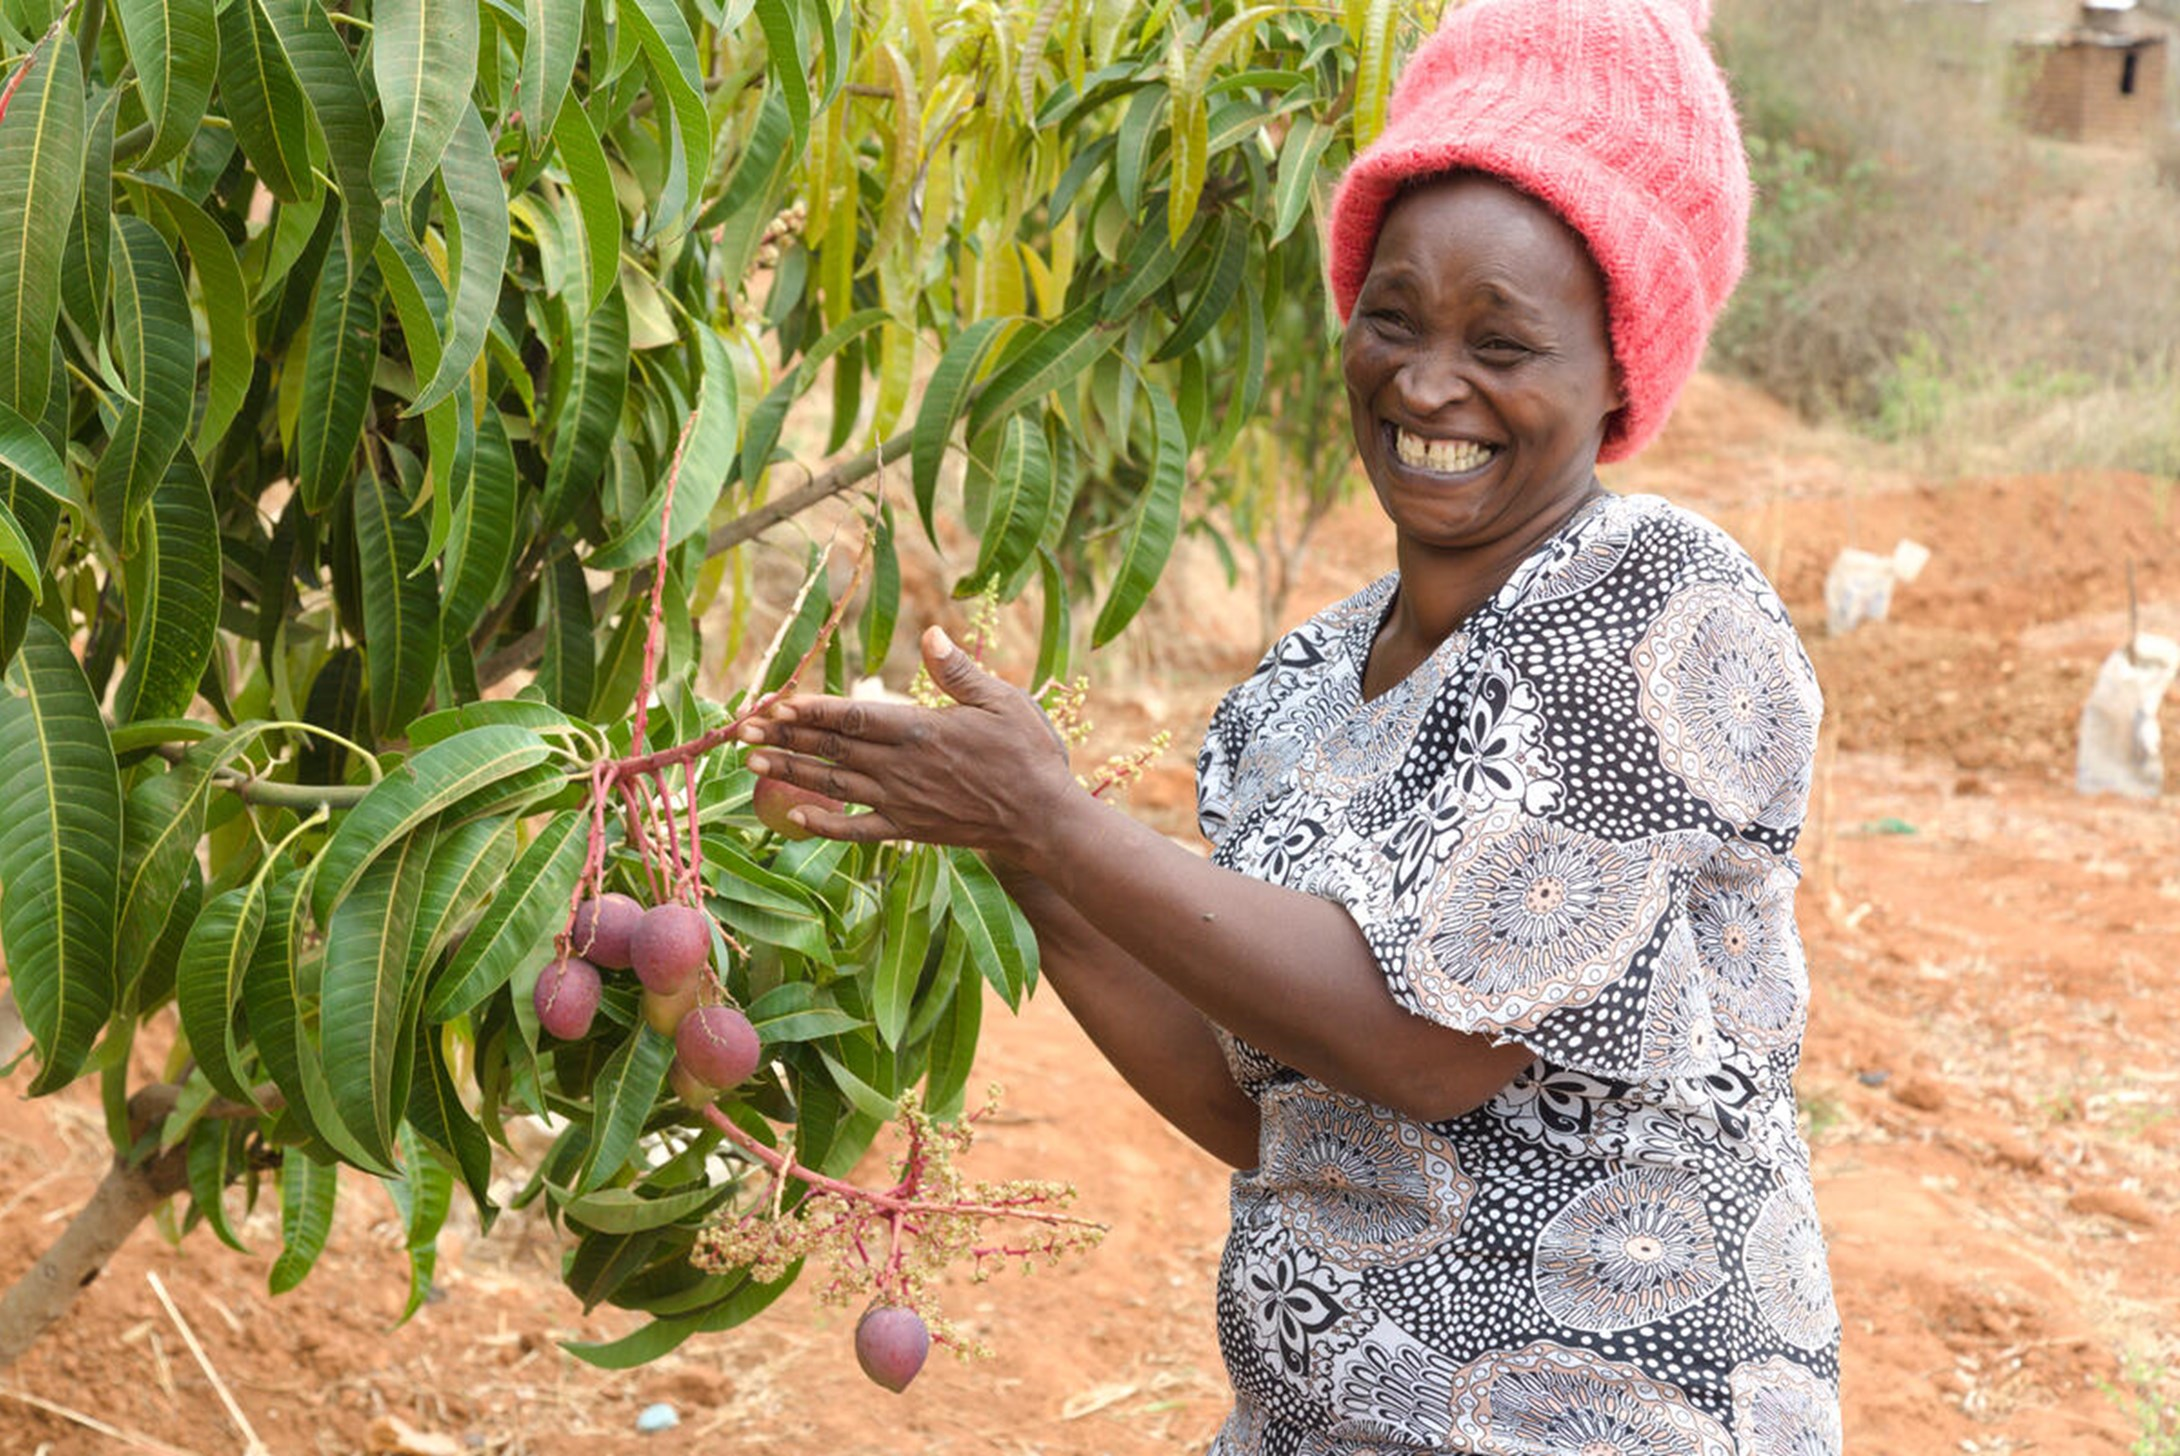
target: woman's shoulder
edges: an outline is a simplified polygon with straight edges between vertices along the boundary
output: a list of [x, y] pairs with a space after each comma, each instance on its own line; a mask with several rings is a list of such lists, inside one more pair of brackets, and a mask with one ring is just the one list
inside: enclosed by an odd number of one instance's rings
[[1656, 494], [1633, 494], [1613, 498], [1630, 539], [1640, 547], [1642, 566], [1656, 578], [1678, 585], [1738, 584], [1776, 599], [1776, 589], [1746, 548], [1723, 527], [1695, 510]]
[[1692, 594], [1737, 597], [1789, 632], [1791, 620], [1776, 590], [1746, 549], [1719, 525], [1693, 510], [1654, 494], [1608, 495], [1579, 527], [1556, 540], [1505, 587], [1500, 600], [1511, 619], [1540, 627], [1580, 620], [1587, 630], [1618, 628], [1640, 634], [1677, 600]]
[[1324, 607], [1274, 640], [1242, 687], [1261, 692], [1289, 691], [1302, 681], [1353, 658], [1359, 650], [1366, 653], [1397, 582], [1397, 573], [1387, 573], [1346, 597]]

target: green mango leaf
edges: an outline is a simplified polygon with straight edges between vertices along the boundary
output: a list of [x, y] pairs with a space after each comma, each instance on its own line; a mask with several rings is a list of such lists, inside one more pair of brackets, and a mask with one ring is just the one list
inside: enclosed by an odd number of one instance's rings
[[259, 0], [233, 0], [218, 12], [219, 43], [218, 86], [222, 108], [259, 182], [280, 202], [294, 204], [318, 194], [320, 188], [309, 161], [311, 106]]
[[15, 517], [13, 510], [4, 501], [0, 501], [0, 563], [29, 589], [35, 599], [42, 599], [42, 580], [44, 548], [35, 543]]
[[553, 422], [541, 506], [545, 524], [553, 527], [567, 521], [584, 495], [597, 489], [627, 391], [629, 366], [628, 316], [625, 300], [617, 287], [592, 303], [580, 317], [568, 317], [559, 345], [550, 362], [552, 382], [549, 412]]
[[86, 143], [83, 173], [63, 248], [61, 298], [63, 314], [83, 337], [96, 337], [103, 333], [110, 269], [111, 215], [113, 211], [113, 155], [115, 120], [123, 92], [107, 90], [102, 101], [96, 101]]
[[703, 1310], [656, 1320], [617, 1340], [593, 1343], [562, 1341], [562, 1346], [570, 1355], [598, 1368], [614, 1370], [631, 1369], [658, 1360], [697, 1333], [720, 1332], [740, 1325], [768, 1308], [797, 1278], [802, 1267], [799, 1259], [772, 1283], [744, 1282], [733, 1294]]
[[800, 43], [796, 9], [784, 0], [757, 0], [754, 10], [768, 45], [767, 70], [773, 86], [784, 102], [796, 152], [806, 149], [812, 111], [805, 60]]
[[861, 621], [863, 674], [874, 676], [887, 657], [901, 606], [902, 576], [895, 541], [895, 521], [891, 503], [881, 498], [871, 531], [872, 580]]
[[1152, 151], [1158, 135], [1156, 124], [1168, 95], [1164, 85], [1152, 85], [1137, 91], [1124, 112], [1118, 132], [1114, 164], [1115, 182], [1120, 203], [1129, 217], [1140, 217], [1144, 211], [1143, 187], [1150, 168]]
[[49, 623], [33, 620], [0, 693], [0, 782], [9, 785], [9, 810], [0, 816], [0, 939], [15, 1000], [40, 1056], [40, 1071], [28, 1089], [32, 1096], [53, 1091], [73, 1081], [117, 996], [114, 954], [122, 832], [122, 800], [114, 757], [96, 700], [66, 640]]
[[1004, 320], [982, 319], [968, 325], [949, 343], [926, 386], [912, 434], [912, 487], [927, 538], [937, 542], [934, 510], [939, 471], [954, 424], [968, 404], [981, 364]]
[[[453, 505], [444, 561], [440, 632], [443, 645], [465, 640], [499, 594], [514, 552], [519, 486], [512, 449], [497, 410], [487, 409], [477, 430], [471, 473], [459, 499]], [[417, 725], [411, 724], [412, 743]]]
[[214, 897], [202, 907], [183, 944], [176, 977], [176, 1002], [183, 1030], [200, 1070], [219, 1093], [244, 1105], [255, 1105], [254, 1093], [241, 1076], [233, 1012], [242, 1004], [245, 978], [265, 925], [266, 898], [262, 882], [256, 879]]
[[640, 1023], [607, 1061], [592, 1089], [592, 1139], [573, 1186], [578, 1195], [593, 1193], [618, 1174], [633, 1151], [644, 1124], [658, 1098], [675, 1053], [673, 1040]]
[[411, 1271], [409, 1293], [396, 1327], [407, 1322], [424, 1304], [431, 1291], [436, 1267], [437, 1240], [451, 1206], [454, 1173], [407, 1124], [400, 1130], [401, 1163], [399, 1176], [386, 1181], [386, 1189], [403, 1221]]
[[475, 728], [423, 748], [387, 774], [344, 818], [319, 855], [311, 908], [323, 923], [377, 859], [427, 821], [479, 789], [547, 761], [552, 751], [536, 734], [523, 727], [502, 724]]
[[1241, 288], [1248, 256], [1251, 224], [1238, 210], [1221, 213], [1217, 238], [1211, 245], [1214, 257], [1211, 270], [1176, 327], [1154, 355], [1154, 362], [1178, 358], [1195, 348], [1224, 317]]
[[1172, 277], [1186, 251], [1187, 237], [1173, 238], [1167, 230], [1153, 226], [1140, 229], [1117, 271], [1118, 286], [1106, 292], [1100, 300], [1101, 316], [1108, 321], [1124, 320], [1154, 296]]
[[[874, 1087], [866, 1080], [847, 1067], [840, 1058], [818, 1047], [818, 1055], [833, 1085], [855, 1111], [875, 1126], [891, 1120], [898, 1112], [897, 1102]], [[853, 1156], [860, 1156], [860, 1147], [851, 1156], [836, 1142], [820, 1164], [820, 1170], [853, 1161]], [[805, 1097], [807, 1103], [808, 1091], [806, 1086]]]
[[541, 702], [519, 698], [465, 703], [420, 717], [410, 724], [408, 737], [412, 750], [418, 750], [476, 728], [500, 724], [519, 725], [544, 735], [567, 737], [577, 732], [577, 721]]
[[57, 504], [69, 503], [74, 497], [60, 454], [35, 426], [4, 404], [0, 404], [0, 465], [28, 484], [34, 486]]
[[177, 451], [154, 493], [124, 570], [130, 625], [127, 669], [115, 694], [115, 714], [122, 722], [177, 717], [186, 713], [210, 662], [217, 635], [222, 571], [218, 525], [211, 493], [193, 453], [186, 446]]
[[433, 834], [420, 829], [397, 840], [376, 858], [333, 907], [327, 920], [322, 976], [321, 1059], [339, 1122], [370, 1157], [386, 1163], [394, 1158], [394, 1135], [408, 1099], [408, 1086], [396, 1080], [401, 1041], [410, 1031], [403, 1013], [410, 987], [412, 931], [431, 856]]
[[658, 215], [650, 219], [644, 233], [648, 240], [661, 241], [680, 235], [700, 202], [700, 188], [710, 169], [711, 126], [700, 81], [706, 70], [678, 0], [628, 0], [617, 11], [622, 22], [633, 30], [647, 60], [655, 94], [661, 90], [673, 123], [675, 151]]
[[409, 1123], [435, 1146], [453, 1157], [486, 1232], [499, 1212], [489, 1193], [492, 1170], [492, 1149], [484, 1131], [465, 1106], [453, 1082], [441, 1044], [441, 1033], [435, 1027], [424, 1027], [419, 1033], [421, 1065], [412, 1081], [407, 1111]]
[[[411, 406], [410, 413], [422, 413], [452, 396], [481, 354], [498, 300], [509, 240], [509, 217], [506, 194], [486, 127], [474, 106], [465, 104], [445, 148], [440, 176], [454, 224], [455, 292], [449, 307], [437, 366]], [[434, 6], [446, 0], [423, 0]]]
[[565, 106], [582, 41], [584, 7], [559, 0], [523, 0], [524, 41], [519, 82], [523, 123], [531, 151], [542, 152], [550, 129], [555, 129]]
[[1009, 358], [995, 369], [971, 410], [965, 433], [973, 440], [991, 424], [1068, 385], [1116, 342], [1119, 333], [1099, 324], [1097, 303], [1085, 303], [1061, 318], [1039, 329], [1034, 335], [1018, 335]]
[[943, 853], [951, 883], [948, 903], [951, 920], [964, 939], [968, 961], [1002, 995], [1011, 1009], [1018, 1010], [1025, 994], [1034, 986], [1038, 971], [1038, 949], [1034, 932], [982, 859], [971, 851], [951, 849]]
[[581, 564], [572, 553], [562, 552], [547, 565], [540, 595], [540, 624], [548, 630], [536, 684], [550, 703], [567, 714], [586, 715], [591, 711], [596, 673], [595, 629], [588, 587]]
[[1119, 565], [1092, 632], [1093, 647], [1101, 647], [1115, 638], [1139, 610], [1169, 557], [1177, 536], [1185, 482], [1188, 447], [1176, 406], [1162, 388], [1145, 380], [1143, 389], [1151, 404], [1155, 426], [1155, 450], [1150, 479], [1129, 514], [1121, 538]]
[[133, 994], [168, 925], [177, 895], [196, 862], [215, 770], [224, 766], [248, 742], [246, 734], [232, 730], [218, 741], [193, 749], [170, 770], [146, 774], [128, 792], [124, 816], [116, 961], [124, 992], [124, 1005], [130, 1009], [142, 1004]]
[[282, 1252], [273, 1264], [267, 1281], [270, 1293], [285, 1294], [298, 1286], [313, 1268], [329, 1237], [337, 1201], [339, 1169], [338, 1164], [316, 1161], [291, 1148], [282, 1160], [280, 1176], [282, 1199]]
[[372, 732], [381, 739], [394, 736], [418, 713], [430, 693], [439, 658], [439, 600], [434, 573], [427, 570], [428, 532], [410, 513], [397, 485], [382, 479], [376, 470], [366, 469], [357, 478], [352, 492], [357, 552], [362, 574], [363, 645], [368, 676]]
[[82, 182], [86, 134], [82, 74], [75, 41], [67, 27], [56, 27], [11, 70], [6, 83], [14, 91], [0, 117], [0, 403], [33, 422], [44, 415], [54, 373], [53, 348], [61, 301], [61, 276], [66, 230], [60, 223], [72, 215]]
[[414, 926], [411, 956], [416, 965], [429, 967], [461, 928], [494, 895], [516, 855], [515, 822], [510, 818], [480, 818], [456, 825], [452, 811], [442, 822]]
[[372, 375], [377, 361], [382, 289], [377, 263], [367, 254], [356, 268], [343, 238], [336, 238], [327, 252], [311, 308], [295, 437], [294, 474], [305, 507], [314, 514], [326, 511], [349, 480], [368, 407]]
[[1050, 549], [1040, 546], [1038, 556], [1042, 602], [1041, 626], [1038, 656], [1032, 674], [1032, 683], [1041, 684], [1064, 680], [1067, 676], [1072, 644], [1072, 615], [1069, 589], [1058, 559]]
[[131, 181], [156, 214], [165, 218], [181, 237], [197, 277], [208, 333], [210, 361], [204, 409], [194, 437], [200, 454], [215, 447], [244, 403], [254, 371], [255, 351], [249, 289], [232, 244], [204, 210], [181, 193], [153, 180]]
[[1269, 241], [1275, 247], [1285, 240], [1299, 222], [1311, 199], [1311, 185], [1326, 147], [1333, 138], [1334, 128], [1311, 114], [1295, 118], [1282, 145], [1274, 197], [1274, 213]]
[[297, 949], [308, 918], [307, 871], [275, 871], [269, 861], [263, 924], [243, 975], [242, 1000], [251, 1038], [263, 1067], [281, 1093], [290, 1114], [312, 1127], [302, 1063], [301, 993]]
[[383, 120], [371, 157], [371, 180], [383, 206], [399, 223], [406, 205], [433, 174], [468, 104], [476, 73], [480, 26], [476, 0], [379, 0], [373, 8], [372, 67]]
[[201, 1217], [223, 1243], [244, 1254], [251, 1252], [233, 1230], [225, 1210], [223, 1194], [241, 1159], [236, 1143], [238, 1131], [234, 1123], [224, 1119], [199, 1120], [189, 1132], [186, 1168], [193, 1214]]
[[587, 280], [583, 309], [613, 292], [619, 272], [622, 218], [607, 156], [578, 98], [571, 92], [564, 92], [552, 130], [553, 144], [575, 194], [578, 234], [586, 264], [580, 276]]
[[437, 1024], [472, 1011], [524, 966], [542, 966], [558, 933], [567, 923], [573, 893], [587, 853], [588, 817], [565, 810], [553, 816], [519, 856], [506, 879], [431, 990], [424, 1005], [424, 1019]]
[[[713, 331], [701, 328], [697, 333], [705, 363], [696, 419], [683, 452], [669, 519], [665, 522], [669, 550], [703, 531], [736, 459], [738, 427], [738, 392], [731, 361]], [[641, 513], [584, 562], [590, 570], [619, 571], [654, 560], [658, 549], [662, 513], [666, 508], [663, 472], [657, 489], [650, 494]]]
[[949, 938], [934, 997], [950, 985], [954, 989], [945, 1013], [935, 1024], [929, 1048], [925, 1103], [931, 1114], [942, 1119], [960, 1116], [980, 1034], [984, 983], [969, 967], [968, 942], [957, 919]]
[[266, 20], [317, 121], [341, 200], [342, 240], [349, 260], [370, 260], [380, 224], [380, 207], [373, 188], [372, 165], [377, 130], [366, 91], [347, 47], [335, 30], [318, 0], [259, 0]]
[[1005, 585], [1030, 558], [1044, 533], [1054, 500], [1054, 466], [1042, 426], [1022, 413], [1008, 417], [1001, 426], [1000, 446], [987, 497], [985, 522], [977, 562], [962, 588], [972, 592], [990, 584]]
[[134, 165], [146, 171], [187, 150], [204, 116], [218, 67], [219, 39], [214, 0], [113, 0], [113, 11], [121, 26], [152, 133], [151, 141]]
[[135, 399], [123, 402], [116, 425], [94, 473], [91, 494], [111, 543], [121, 548], [181, 447], [188, 430], [195, 387], [197, 342], [182, 274], [163, 239], [149, 223], [130, 215], [113, 218], [115, 244], [111, 277], [116, 361]]
[[561, 1188], [548, 1187], [548, 1193], [567, 1219], [604, 1234], [626, 1234], [657, 1228], [709, 1212], [732, 1192], [731, 1184], [712, 1185], [701, 1182], [677, 1192], [646, 1194], [634, 1188], [606, 1188], [580, 1197]]

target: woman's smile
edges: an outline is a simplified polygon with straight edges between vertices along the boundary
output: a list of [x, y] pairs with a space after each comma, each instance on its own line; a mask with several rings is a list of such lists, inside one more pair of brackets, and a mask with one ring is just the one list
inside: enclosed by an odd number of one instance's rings
[[1425, 435], [1385, 421], [1381, 426], [1390, 438], [1391, 452], [1400, 463], [1411, 471], [1452, 480], [1478, 473], [1499, 455], [1499, 447], [1481, 440]]

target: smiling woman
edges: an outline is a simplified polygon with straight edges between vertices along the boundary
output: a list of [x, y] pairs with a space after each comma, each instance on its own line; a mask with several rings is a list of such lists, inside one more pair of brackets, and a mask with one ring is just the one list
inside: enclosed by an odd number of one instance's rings
[[984, 850], [1035, 926], [1049, 980], [1116, 1068], [1177, 1127], [1238, 1169], [1216, 1315], [1237, 1402], [1214, 1456], [1360, 1456], [1394, 1450], [1533, 1456], [1825, 1456], [1840, 1449], [1836, 1315], [1792, 1093], [1808, 987], [1791, 908], [1820, 704], [1810, 667], [1777, 594], [1722, 532], [1661, 499], [1604, 493], [1595, 465], [1639, 449], [1661, 426], [1740, 270], [1750, 191], [1732, 111], [1689, 0], [1481, 0], [1453, 10], [1404, 75], [1385, 133], [1356, 159], [1334, 203], [1329, 248], [1356, 447], [1396, 535], [1396, 570], [1285, 635], [1216, 712], [1197, 766], [1207, 863], [1091, 800], [1027, 696], [984, 673], [934, 628], [923, 649], [950, 711], [797, 697], [746, 729], [756, 772], [865, 804], [868, 813], [795, 812], [812, 831], [849, 840], [905, 836]]

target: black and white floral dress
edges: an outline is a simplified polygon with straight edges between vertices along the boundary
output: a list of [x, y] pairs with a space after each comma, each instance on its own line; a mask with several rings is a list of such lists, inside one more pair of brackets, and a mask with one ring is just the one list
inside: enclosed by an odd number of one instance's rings
[[1527, 1456], [1832, 1456], [1840, 1450], [1837, 1316], [1791, 1087], [1806, 1011], [1808, 980], [1791, 908], [1821, 704], [1813, 673], [1778, 597], [1743, 551], [1711, 524], [1656, 497], [1606, 497], [1582, 509], [1408, 679], [1364, 702], [1362, 668], [1398, 584], [1390, 575], [1285, 636], [1216, 712], [1199, 761], [1199, 809], [1218, 864], [1343, 903], [1361, 926], [1401, 1006], [1452, 1028], [1522, 1043], [1538, 1060], [1484, 1107], [1445, 1123], [1421, 1124], [1309, 1079], [1221, 1032], [1232, 1071], [1263, 1112], [1259, 1167], [1236, 1176], [1217, 1302], [1221, 1342], [1238, 1402], [1211, 1456], [1361, 1456], [1420, 1451]]

